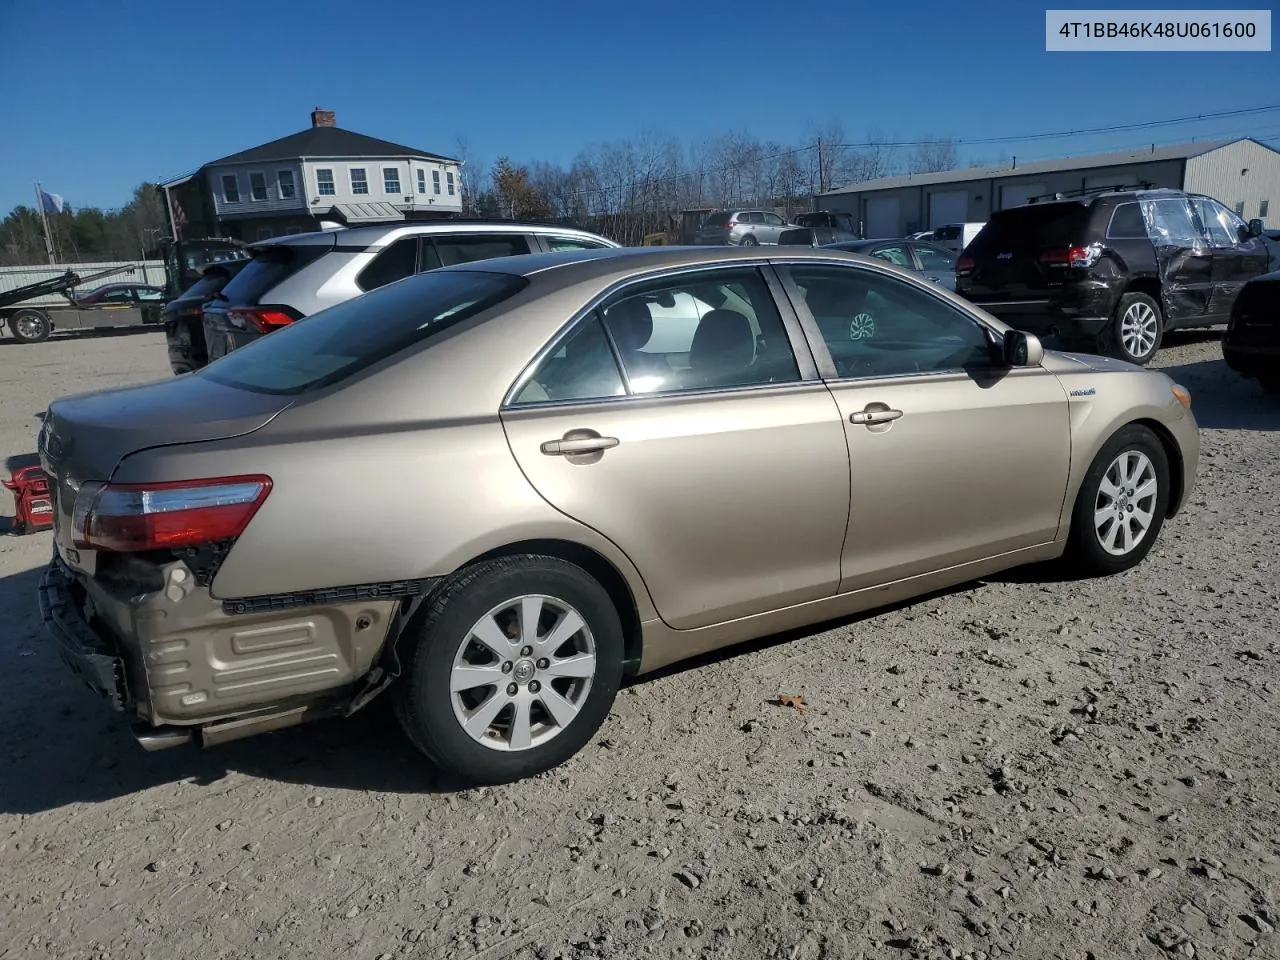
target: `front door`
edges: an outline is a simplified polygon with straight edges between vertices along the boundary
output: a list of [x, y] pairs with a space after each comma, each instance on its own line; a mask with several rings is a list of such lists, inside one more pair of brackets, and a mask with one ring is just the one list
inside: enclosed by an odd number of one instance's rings
[[1243, 285], [1254, 277], [1266, 273], [1270, 258], [1265, 242], [1259, 237], [1249, 237], [1246, 224], [1234, 213], [1216, 201], [1203, 197], [1195, 197], [1193, 202], [1207, 238], [1212, 246], [1212, 277], [1213, 287], [1210, 302], [1210, 313], [1217, 322], [1226, 322]]
[[841, 562], [841, 591], [869, 587], [1053, 541], [1062, 516], [1070, 456], [1070, 432], [1067, 396], [1059, 381], [1042, 367], [1009, 369], [996, 361], [998, 334], [953, 303], [911, 281], [861, 267], [793, 266], [788, 270], [797, 307], [812, 319], [816, 351], [826, 346], [828, 383], [840, 408], [851, 460], [851, 514]]
[[848, 455], [839, 413], [806, 351], [793, 314], [784, 321], [766, 274], [753, 266], [679, 274], [627, 288], [576, 323], [518, 386], [501, 416], [514, 454], [528, 480], [551, 505], [617, 543], [637, 567], [663, 620], [677, 629], [695, 628], [835, 595], [849, 506]]
[[1141, 201], [1149, 236], [1154, 246], [1166, 325], [1170, 327], [1202, 322], [1209, 313], [1213, 284], [1211, 248], [1192, 218], [1192, 211], [1187, 199], [1179, 197]]

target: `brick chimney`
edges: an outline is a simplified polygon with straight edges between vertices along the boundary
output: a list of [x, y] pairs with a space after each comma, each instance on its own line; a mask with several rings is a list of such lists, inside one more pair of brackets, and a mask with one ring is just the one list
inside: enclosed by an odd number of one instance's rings
[[333, 127], [336, 123], [335, 112], [317, 107], [311, 113], [312, 128], [325, 127]]

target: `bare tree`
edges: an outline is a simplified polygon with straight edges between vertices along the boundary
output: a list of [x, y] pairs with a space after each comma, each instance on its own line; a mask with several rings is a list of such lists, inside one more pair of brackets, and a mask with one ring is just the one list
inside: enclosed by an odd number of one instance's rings
[[478, 212], [478, 199], [481, 191], [479, 186], [486, 181], [484, 164], [475, 158], [471, 153], [468, 139], [460, 135], [456, 139], [455, 154], [459, 164], [459, 184], [463, 212], [470, 215]]
[[958, 164], [958, 151], [956, 142], [949, 138], [928, 138], [915, 145], [909, 160], [909, 172], [914, 173], [925, 173], [940, 172], [955, 169]]

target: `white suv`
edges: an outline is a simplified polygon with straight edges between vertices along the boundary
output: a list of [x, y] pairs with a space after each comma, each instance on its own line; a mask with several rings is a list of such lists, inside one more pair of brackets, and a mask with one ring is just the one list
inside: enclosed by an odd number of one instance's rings
[[386, 284], [426, 270], [466, 262], [533, 253], [620, 247], [609, 239], [581, 230], [551, 225], [488, 220], [449, 220], [375, 225], [280, 237], [250, 246], [251, 261], [204, 307], [202, 320], [205, 357], [192, 356], [185, 369], [196, 369], [278, 328]]

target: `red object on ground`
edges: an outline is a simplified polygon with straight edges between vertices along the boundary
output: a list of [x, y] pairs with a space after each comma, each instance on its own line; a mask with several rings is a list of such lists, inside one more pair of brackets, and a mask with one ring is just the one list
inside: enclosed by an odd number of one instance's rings
[[16, 510], [11, 529], [13, 533], [22, 534], [51, 528], [53, 524], [53, 507], [48, 478], [39, 465], [23, 467], [13, 470], [11, 480], [0, 480], [5, 488], [13, 492]]

